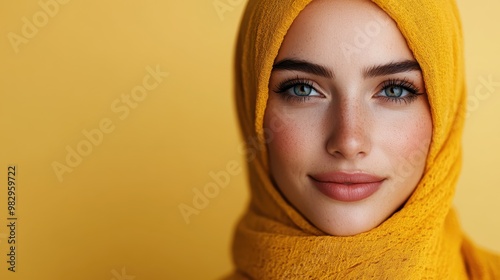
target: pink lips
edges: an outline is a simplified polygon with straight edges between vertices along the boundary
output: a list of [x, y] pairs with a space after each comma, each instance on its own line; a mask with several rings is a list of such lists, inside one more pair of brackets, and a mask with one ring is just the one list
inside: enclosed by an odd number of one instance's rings
[[358, 172], [354, 173], [340, 172], [334, 172], [330, 173], [326, 173], [312, 175], [308, 176], [312, 179], [313, 184], [325, 195], [335, 200], [347, 202], [352, 202], [364, 199], [370, 196], [378, 190], [385, 179], [374, 175]]

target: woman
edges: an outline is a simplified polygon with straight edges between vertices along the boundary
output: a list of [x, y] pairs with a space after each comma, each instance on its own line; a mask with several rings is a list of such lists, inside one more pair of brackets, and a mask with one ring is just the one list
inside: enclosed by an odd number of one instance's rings
[[249, 2], [241, 26], [236, 55], [236, 94], [240, 124], [246, 140], [258, 139], [256, 148], [248, 149], [251, 204], [237, 228], [233, 249], [236, 270], [233, 278], [274, 279], [424, 279], [500, 279], [500, 258], [477, 247], [463, 235], [451, 204], [461, 162], [461, 138], [464, 116], [465, 94], [461, 30], [456, 4], [448, 0], [410, 1], [368, 0], [264, 0]]

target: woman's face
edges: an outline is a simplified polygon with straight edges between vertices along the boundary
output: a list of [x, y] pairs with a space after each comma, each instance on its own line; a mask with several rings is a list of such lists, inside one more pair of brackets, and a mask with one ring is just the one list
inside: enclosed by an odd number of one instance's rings
[[[273, 139], [267, 144], [272, 178], [288, 201], [311, 222], [326, 233], [341, 236], [354, 235], [376, 227], [393, 214], [411, 195], [422, 176], [432, 134], [432, 122], [421, 70], [394, 21], [377, 6], [369, 1], [361, 0], [314, 0], [297, 17], [286, 35], [274, 64], [269, 84], [269, 95], [264, 122], [265, 129], [272, 131]], [[281, 122], [280, 129], [273, 130], [275, 121]]]

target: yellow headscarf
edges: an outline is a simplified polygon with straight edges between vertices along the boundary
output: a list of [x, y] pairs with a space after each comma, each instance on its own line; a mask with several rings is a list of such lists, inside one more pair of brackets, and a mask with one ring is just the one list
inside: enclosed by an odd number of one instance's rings
[[251, 199], [249, 207], [238, 225], [233, 246], [233, 254], [236, 270], [232, 278], [275, 279], [457, 279], [500, 279], [500, 257], [478, 248], [467, 239], [462, 232], [452, 207], [452, 202], [461, 166], [461, 138], [465, 113], [466, 89], [464, 79], [463, 47], [461, 26], [457, 8], [453, 0], [372, 0], [395, 21], [421, 67], [430, 104], [433, 123], [433, 135], [424, 174], [416, 189], [402, 209], [397, 212], [379, 226], [367, 232], [347, 237], [329, 236], [310, 223], [285, 200], [270, 180], [265, 142], [272, 139], [272, 131], [263, 131], [263, 121], [268, 95], [268, 85], [273, 63], [285, 35], [293, 21], [311, 0], [249, 0], [241, 25], [236, 51], [235, 72], [235, 90], [240, 124], [247, 147], [248, 170], [251, 188]]

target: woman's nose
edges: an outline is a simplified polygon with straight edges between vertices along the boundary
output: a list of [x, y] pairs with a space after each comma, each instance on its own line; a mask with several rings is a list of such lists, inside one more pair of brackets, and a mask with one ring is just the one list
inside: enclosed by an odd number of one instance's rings
[[368, 110], [356, 101], [347, 101], [340, 104], [331, 106], [332, 113], [327, 115], [332, 119], [327, 120], [328, 126], [328, 137], [326, 146], [327, 152], [337, 158], [343, 158], [349, 160], [359, 159], [364, 157], [371, 151], [371, 142], [370, 135], [371, 131], [370, 126], [371, 121]]

